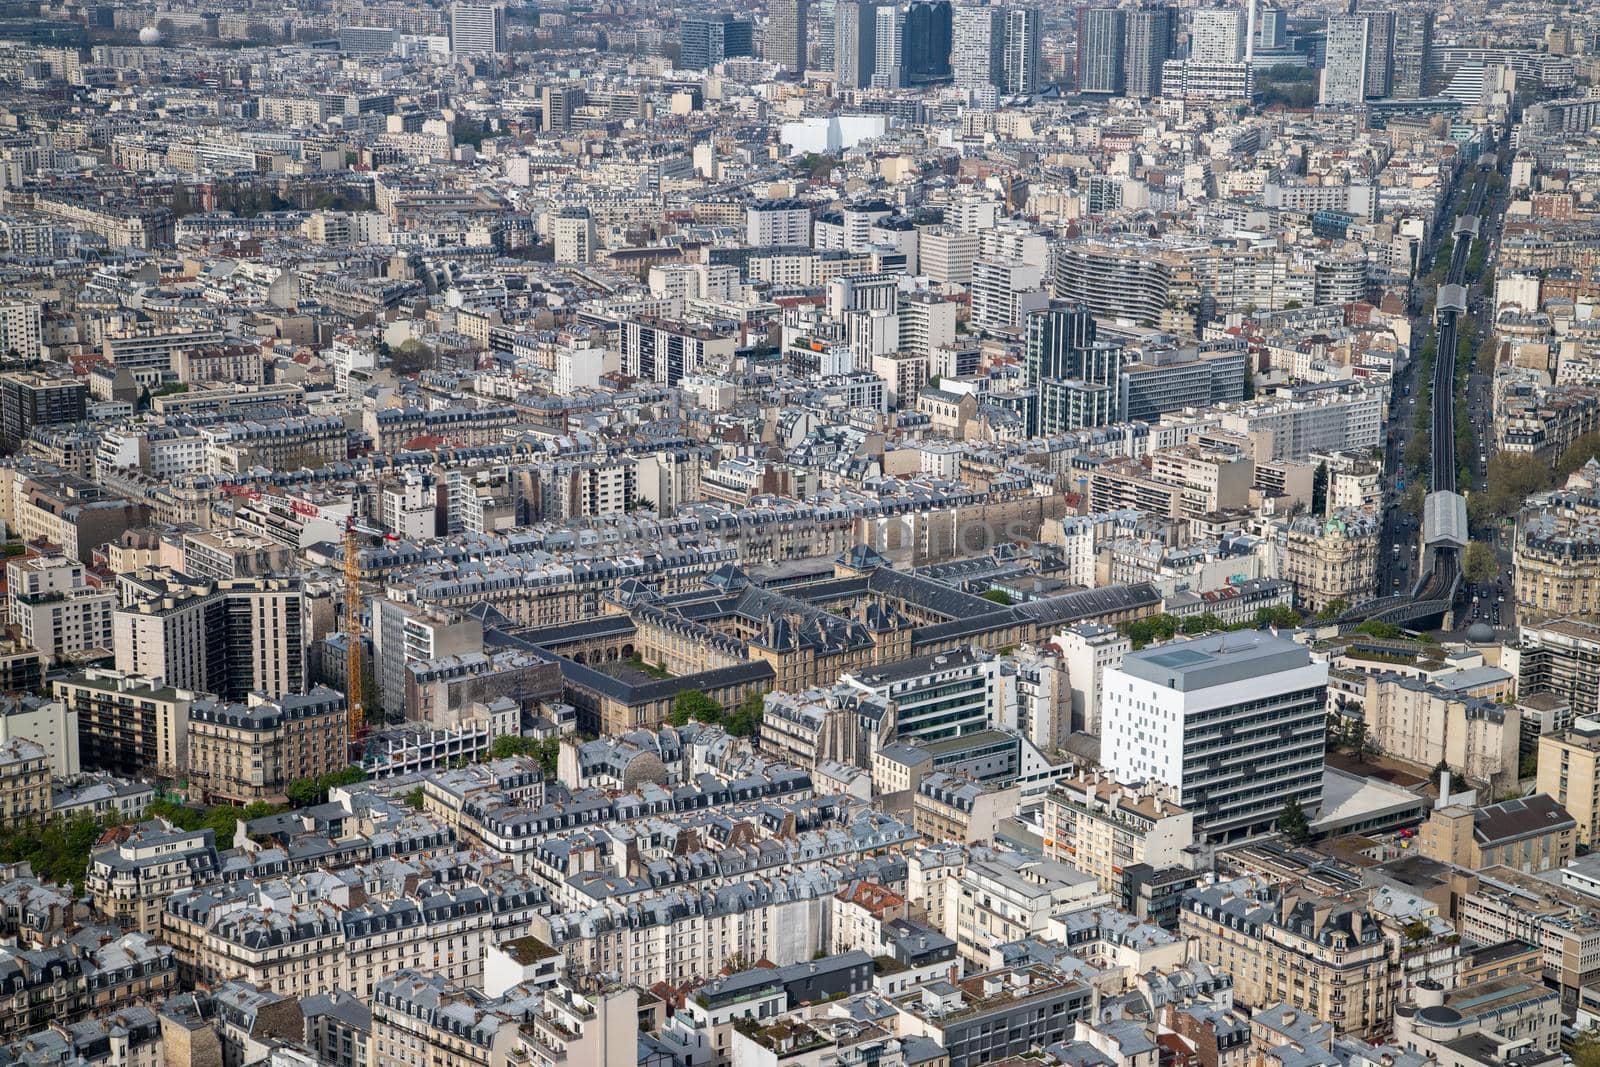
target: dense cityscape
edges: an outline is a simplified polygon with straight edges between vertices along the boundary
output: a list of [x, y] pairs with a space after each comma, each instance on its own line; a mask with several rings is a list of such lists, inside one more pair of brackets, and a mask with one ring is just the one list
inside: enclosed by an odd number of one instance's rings
[[1600, 6], [1544, 0], [990, 3], [920, 0], [300, 2], [14, 0], [0, 14], [0, 1067], [1600, 1067]]

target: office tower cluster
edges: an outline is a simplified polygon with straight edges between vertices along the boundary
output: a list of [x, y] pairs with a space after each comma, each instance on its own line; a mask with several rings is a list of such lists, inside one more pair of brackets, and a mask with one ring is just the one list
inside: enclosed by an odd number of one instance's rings
[[952, 82], [965, 89], [1020, 95], [1037, 93], [1041, 85], [1041, 13], [1034, 7], [1009, 8], [972, 5], [953, 7], [949, 0], [916, 0], [904, 5], [858, 0], [838, 0], [819, 7], [819, 26], [826, 39], [819, 51], [820, 62], [832, 68], [840, 88], [907, 88]]
[[679, 67], [686, 69], [710, 69], [728, 58], [753, 55], [753, 28], [751, 22], [726, 12], [684, 17], [680, 24], [680, 46]]
[[1325, 107], [1358, 106], [1368, 99], [1416, 99], [1425, 95], [1432, 47], [1434, 15], [1431, 11], [1404, 11], [1372, 8], [1329, 17], [1326, 21], [1323, 64], [1318, 102]]

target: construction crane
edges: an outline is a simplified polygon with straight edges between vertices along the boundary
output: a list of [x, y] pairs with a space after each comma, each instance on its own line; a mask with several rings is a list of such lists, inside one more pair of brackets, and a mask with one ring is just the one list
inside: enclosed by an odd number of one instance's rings
[[395, 536], [360, 524], [352, 514], [346, 520], [344, 534], [344, 565], [347, 650], [347, 740], [354, 758], [357, 754], [355, 750], [364, 733], [364, 696], [363, 692], [361, 598], [360, 588], [361, 572], [359, 560], [360, 538], [380, 538], [386, 541], [399, 540]]

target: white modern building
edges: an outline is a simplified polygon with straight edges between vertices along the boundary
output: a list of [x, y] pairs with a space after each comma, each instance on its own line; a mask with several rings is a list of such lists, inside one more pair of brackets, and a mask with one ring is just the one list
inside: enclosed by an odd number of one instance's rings
[[1166, 644], [1126, 654], [1120, 667], [1105, 671], [1101, 716], [1104, 766], [1122, 781], [1157, 780], [1173, 787], [1173, 800], [1195, 814], [1197, 835], [1213, 841], [1237, 840], [1272, 830], [1289, 799], [1296, 799], [1309, 816], [1320, 805], [1325, 752], [1327, 664], [1313, 661], [1306, 647], [1265, 631], [1231, 633]]

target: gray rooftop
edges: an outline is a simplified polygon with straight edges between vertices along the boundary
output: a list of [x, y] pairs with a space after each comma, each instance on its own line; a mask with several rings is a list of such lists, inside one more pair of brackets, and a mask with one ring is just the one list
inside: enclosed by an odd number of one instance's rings
[[1135, 677], [1182, 692], [1213, 688], [1306, 666], [1310, 661], [1309, 650], [1293, 641], [1264, 631], [1240, 631], [1169, 643], [1129, 654], [1124, 659], [1122, 670]]

